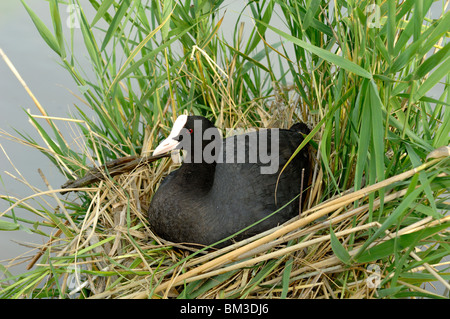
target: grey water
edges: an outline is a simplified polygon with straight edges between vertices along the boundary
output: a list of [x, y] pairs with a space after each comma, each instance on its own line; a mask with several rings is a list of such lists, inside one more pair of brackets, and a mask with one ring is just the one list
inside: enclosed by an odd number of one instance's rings
[[[0, 1], [0, 47], [8, 57], [39, 102], [47, 111], [49, 115], [59, 117], [68, 117], [74, 104], [80, 102], [68, 90], [77, 93], [77, 87], [72, 79], [59, 63], [59, 58], [47, 45], [42, 39], [25, 9], [20, 1]], [[55, 167], [45, 156], [35, 149], [0, 137], [0, 193], [17, 198], [24, 198], [34, 193], [28, 186], [7, 174], [6, 171], [21, 179], [18, 170], [30, 184], [42, 190], [48, 190], [38, 172], [38, 168], [42, 171], [54, 189], [66, 181], [60, 173], [55, 174]], [[13, 135], [18, 136], [15, 129], [42, 144], [42, 139], [30, 123], [25, 110], [29, 110], [30, 114], [41, 115], [31, 98], [3, 60], [0, 57], [0, 128]], [[24, 242], [41, 244], [43, 239], [38, 236], [29, 234], [23, 231], [14, 231], [8, 232], [0, 231], [0, 263], [6, 266], [10, 263], [3, 260], [14, 258], [32, 250], [17, 243]], [[26, 1], [38, 16], [46, 23], [48, 28], [52, 29], [48, 2], [42, 1]], [[14, 213], [20, 217], [36, 220], [36, 216], [22, 209], [15, 209]], [[14, 274], [24, 273], [25, 268], [24, 264], [7, 269]], [[6, 211], [10, 205], [5, 200], [0, 200], [0, 212]], [[60, 129], [65, 136], [70, 136], [70, 128], [61, 125]], [[45, 121], [39, 122], [45, 127]]]

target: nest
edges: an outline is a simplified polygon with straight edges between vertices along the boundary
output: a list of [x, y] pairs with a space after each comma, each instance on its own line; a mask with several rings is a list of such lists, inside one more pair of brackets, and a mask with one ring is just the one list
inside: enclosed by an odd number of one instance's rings
[[[88, 171], [83, 178], [65, 184], [62, 190], [53, 190], [54, 197], [58, 192], [78, 191], [86, 204], [70, 213], [60, 203], [61, 222], [54, 221], [55, 232], [32, 259], [28, 268], [35, 266], [51, 270], [46, 274], [55, 277], [53, 282], [47, 281], [43, 293], [55, 288], [55, 281], [61, 283], [54, 296], [101, 298], [284, 298], [376, 298], [380, 282], [391, 275], [386, 264], [370, 258], [354, 260], [364, 245], [370, 248], [390, 239], [448, 221], [428, 218], [407, 226], [393, 234], [385, 229], [385, 236], [367, 246], [365, 241], [382, 226], [370, 218], [370, 211], [374, 211], [383, 203], [394, 202], [406, 194], [407, 188], [391, 193], [386, 192], [382, 201], [374, 197], [369, 203], [369, 195], [392, 184], [408, 179], [419, 171], [436, 163], [439, 159], [433, 160], [417, 168], [356, 191], [352, 189], [322, 203], [323, 172], [320, 164], [313, 167], [312, 181], [303, 210], [298, 216], [285, 223], [258, 235], [220, 249], [167, 242], [151, 232], [147, 219], [147, 211], [152, 197], [162, 179], [179, 166], [169, 158], [155, 158], [145, 155], [156, 142], [146, 137], [142, 157], [125, 157]], [[265, 117], [264, 126], [271, 128], [280, 117], [284, 126], [289, 127], [293, 120], [291, 111], [287, 120], [283, 114]], [[400, 283], [418, 292], [425, 290], [407, 282]], [[259, 114], [264, 120], [264, 111]], [[147, 136], [153, 136], [148, 129]]]
[[[371, 213], [379, 208], [380, 204], [395, 206], [408, 191], [408, 183], [401, 183], [414, 175], [438, 163], [447, 153], [429, 161], [419, 167], [358, 190], [351, 189], [325, 202], [322, 167], [316, 163], [312, 170], [312, 182], [302, 212], [291, 220], [256, 236], [220, 249], [167, 242], [151, 232], [147, 218], [147, 211], [152, 197], [162, 179], [179, 166], [169, 158], [156, 158], [146, 155], [155, 142], [148, 136], [155, 136], [148, 129], [142, 156], [124, 157], [87, 171], [84, 177], [64, 185], [62, 190], [52, 189], [36, 196], [53, 195], [59, 206], [54, 208], [57, 218], [48, 213], [47, 224], [55, 229], [49, 241], [40, 247], [29, 263], [28, 269], [37, 268], [30, 276], [27, 288], [18, 292], [18, 297], [28, 294], [34, 297], [111, 298], [227, 298], [270, 299], [299, 298], [378, 298], [379, 284], [393, 275], [386, 255], [380, 260], [370, 257], [370, 249], [403, 235], [442, 225], [448, 225], [450, 216], [439, 219], [425, 218], [401, 228], [382, 229], [381, 223], [371, 220]], [[281, 123], [285, 128], [293, 124], [293, 113], [270, 116], [260, 111], [263, 126], [272, 127]], [[68, 198], [64, 205], [58, 193], [63, 193], [76, 190], [84, 204], [77, 205]], [[400, 278], [396, 282], [416, 292], [430, 295], [430, 292]], [[429, 271], [437, 280], [444, 281], [425, 261], [412, 271]], [[384, 233], [368, 245], [368, 238], [380, 230]], [[375, 197], [382, 188], [384, 196], [381, 200]], [[412, 250], [408, 253], [416, 260], [421, 260]], [[20, 204], [23, 200], [14, 204], [10, 209]], [[4, 292], [13, 291], [9, 286]], [[36, 288], [46, 281], [42, 288]]]
[[[383, 187], [412, 176], [417, 170], [412, 170], [358, 191], [350, 191], [338, 197], [313, 206], [320, 193], [320, 182], [315, 182], [309, 192], [308, 205], [300, 215], [284, 224], [253, 237], [218, 250], [213, 247], [203, 247], [167, 242], [152, 233], [149, 228], [146, 214], [150, 200], [159, 183], [176, 166], [168, 157], [156, 163], [143, 162], [128, 173], [105, 179], [87, 193], [92, 198], [89, 208], [75, 230], [77, 234], [62, 248], [56, 249], [58, 257], [66, 256], [65, 262], [53, 264], [63, 270], [62, 292], [71, 296], [82, 294], [91, 298], [282, 298], [371, 298], [376, 296], [377, 282], [388, 275], [382, 265], [374, 263], [345, 263], [345, 255], [336, 255], [343, 247], [348, 253], [348, 257], [355, 256], [371, 231], [376, 231], [381, 225], [377, 222], [369, 222], [369, 205], [366, 201], [367, 195]], [[427, 220], [401, 230], [396, 236], [434, 225], [437, 221]], [[385, 195], [384, 203], [397, 199], [405, 194], [405, 190]], [[381, 201], [375, 200], [372, 209], [377, 209]], [[322, 181], [320, 169], [315, 180]], [[333, 237], [339, 242], [338, 247], [333, 242]], [[388, 232], [384, 240], [391, 238]]]

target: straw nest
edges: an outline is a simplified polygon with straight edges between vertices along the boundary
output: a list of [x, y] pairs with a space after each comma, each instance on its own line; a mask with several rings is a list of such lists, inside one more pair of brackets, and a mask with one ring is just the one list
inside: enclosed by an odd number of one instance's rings
[[[297, 217], [284, 224], [251, 238], [219, 250], [171, 243], [160, 238], [150, 231], [146, 215], [150, 200], [162, 179], [177, 166], [167, 157], [152, 163], [142, 162], [129, 172], [111, 177], [106, 176], [96, 187], [83, 189], [90, 198], [90, 205], [75, 229], [77, 235], [61, 247], [55, 244], [52, 250], [58, 257], [69, 256], [68, 261], [53, 265], [61, 268], [64, 272], [61, 290], [70, 295], [84, 294], [92, 298], [303, 298], [376, 298], [377, 282], [389, 275], [382, 264], [345, 262], [345, 258], [354, 256], [370, 234], [380, 227], [379, 222], [370, 222], [368, 196], [377, 190], [410, 177], [433, 162], [357, 191], [349, 190], [335, 198], [320, 203], [322, 188], [322, 171], [319, 164], [314, 166], [312, 185], [308, 192], [308, 199], [302, 213]], [[397, 236], [440, 223], [427, 218], [400, 230]], [[396, 200], [406, 194], [407, 189], [385, 194], [384, 203]], [[394, 236], [386, 229], [386, 238], [371, 245], [375, 245]], [[380, 201], [376, 198], [373, 202], [373, 211], [378, 208]], [[53, 245], [49, 241], [41, 251]], [[413, 289], [421, 289], [404, 282]]]
[[[54, 209], [63, 217], [48, 224], [55, 229], [49, 241], [40, 247], [27, 268], [38, 267], [44, 276], [54, 277], [60, 283], [57, 296], [101, 298], [377, 298], [377, 283], [392, 275], [385, 263], [370, 259], [353, 259], [370, 235], [379, 230], [381, 226], [378, 222], [370, 220], [370, 212], [378, 209], [381, 200], [373, 196], [370, 203], [368, 197], [391, 185], [408, 179], [418, 172], [439, 163], [440, 159], [433, 159], [416, 168], [356, 191], [351, 189], [324, 202], [323, 172], [315, 154], [311, 185], [303, 211], [296, 218], [263, 233], [219, 250], [211, 248], [166, 242], [151, 232], [147, 220], [147, 212], [152, 196], [162, 179], [178, 166], [168, 156], [151, 162], [147, 155], [152, 146], [158, 143], [149, 138], [152, 128], [148, 128], [142, 157], [125, 157], [87, 172], [75, 187], [72, 181], [62, 191], [51, 188], [38, 196], [52, 195], [60, 205]], [[371, 244], [369, 248], [393, 238], [450, 221], [449, 217], [438, 220], [429, 217], [399, 229], [383, 229], [385, 234]], [[286, 109], [287, 114], [258, 112], [265, 127], [289, 127], [292, 123], [293, 113]], [[404, 182], [405, 188], [384, 193], [383, 205], [397, 202], [408, 192], [408, 185]], [[64, 204], [59, 194], [65, 191], [77, 191], [84, 203], [80, 206]], [[428, 270], [438, 280], [446, 282], [424, 261], [412, 271]], [[400, 283], [415, 291], [426, 291], [407, 282]], [[413, 250], [410, 257], [420, 260]], [[55, 287], [54, 281], [46, 289]], [[233, 123], [222, 123], [225, 127]], [[319, 139], [320, 131], [314, 139]]]
[[[77, 239], [63, 250], [67, 253], [76, 251], [74, 263], [84, 270], [76, 277], [78, 284], [74, 286], [89, 288], [92, 298], [174, 298], [178, 297], [195, 298], [234, 298], [243, 296], [247, 298], [338, 298], [343, 297], [372, 298], [376, 291], [374, 269], [380, 278], [384, 276], [382, 265], [369, 267], [365, 264], [346, 265], [334, 253], [330, 239], [330, 225], [351, 256], [357, 252], [368, 231], [380, 227], [377, 222], [367, 222], [369, 206], [363, 202], [368, 193], [384, 185], [406, 178], [414, 173], [405, 174], [356, 192], [352, 192], [308, 209], [293, 220], [252, 238], [219, 250], [202, 250], [179, 244], [169, 243], [159, 238], [149, 230], [146, 213], [151, 195], [163, 177], [175, 166], [167, 157], [161, 162], [139, 166], [130, 173], [100, 182], [98, 188], [92, 195], [92, 204], [84, 219]], [[320, 189], [320, 183], [315, 183], [310, 192], [309, 203], [313, 202]], [[432, 223], [422, 222], [404, 229], [401, 233], [408, 233]], [[404, 190], [386, 196], [385, 203], [404, 195]], [[351, 274], [343, 287], [339, 274], [344, 272]], [[86, 258], [86, 246], [93, 255]], [[354, 201], [359, 199], [361, 204], [355, 207]], [[377, 199], [374, 203], [376, 209], [379, 204]], [[317, 180], [321, 180], [319, 171]], [[80, 290], [73, 289], [72, 294]]]

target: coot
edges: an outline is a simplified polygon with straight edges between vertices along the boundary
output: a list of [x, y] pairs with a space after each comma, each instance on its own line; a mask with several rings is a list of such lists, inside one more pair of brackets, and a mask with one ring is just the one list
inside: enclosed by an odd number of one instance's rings
[[[299, 122], [289, 129], [264, 129], [222, 139], [219, 131], [206, 117], [181, 115], [176, 120], [170, 134], [155, 150], [153, 155], [161, 154], [180, 147], [186, 153], [181, 167], [168, 175], [161, 183], [152, 200], [148, 212], [150, 227], [155, 234], [169, 241], [210, 245], [229, 236], [262, 219], [294, 199], [291, 203], [272, 216], [234, 237], [236, 241], [244, 239], [274, 227], [299, 214], [299, 193], [307, 189], [310, 169], [310, 161], [307, 147], [303, 148], [287, 166], [279, 177], [280, 171], [303, 140], [303, 135], [310, 132], [305, 124]], [[231, 239], [216, 246], [221, 247], [231, 244]]]

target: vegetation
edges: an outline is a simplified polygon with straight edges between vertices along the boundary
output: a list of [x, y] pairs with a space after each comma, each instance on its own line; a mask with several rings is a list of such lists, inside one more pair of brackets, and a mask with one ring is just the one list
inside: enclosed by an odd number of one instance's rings
[[[76, 179], [109, 161], [128, 156], [146, 156], [168, 132], [177, 115], [184, 113], [205, 115], [221, 128], [284, 127], [301, 120], [313, 128], [307, 139], [314, 154], [313, 176], [307, 203], [300, 217], [261, 235], [220, 250], [188, 250], [162, 240], [149, 231], [145, 210], [162, 177], [177, 166], [168, 159], [142, 164], [129, 173], [107, 178], [63, 196], [58, 186], [34, 195], [38, 208], [28, 203], [31, 198], [19, 199], [2, 196], [11, 206], [0, 215], [0, 230], [26, 230], [48, 237], [48, 242], [37, 250], [28, 272], [17, 276], [6, 276], [0, 281], [2, 298], [86, 297], [103, 298], [392, 298], [415, 297], [448, 298], [450, 241], [449, 193], [450, 57], [448, 1], [343, 1], [265, 0], [244, 2], [241, 11], [224, 1], [126, 0], [89, 1], [96, 14], [89, 18], [78, 0], [48, 0], [52, 24], [43, 21], [22, 1], [42, 38], [61, 60], [61, 64], [80, 87], [76, 118], [54, 119], [41, 108], [41, 115], [28, 115], [45, 144], [20, 134], [16, 139], [44, 153], [67, 179]], [[93, 70], [81, 70], [74, 54], [73, 37], [81, 33]], [[79, 130], [77, 145], [61, 134], [57, 127], [62, 119]], [[20, 210], [28, 210], [43, 219], [38, 224], [20, 218]], [[69, 29], [62, 14], [68, 5], [75, 5], [71, 19], [75, 26]], [[434, 292], [429, 283], [438, 281], [447, 289], [444, 295]], [[224, 27], [224, 17], [235, 17], [231, 26]], [[46, 202], [48, 195], [56, 199], [57, 207]], [[87, 116], [87, 108], [96, 113], [95, 120]], [[284, 25], [273, 24], [278, 18]]]

